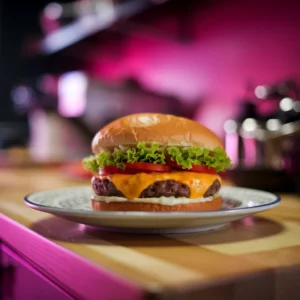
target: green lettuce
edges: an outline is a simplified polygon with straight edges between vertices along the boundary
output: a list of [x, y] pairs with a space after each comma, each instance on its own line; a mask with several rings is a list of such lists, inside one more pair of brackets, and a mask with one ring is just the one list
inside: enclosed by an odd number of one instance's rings
[[220, 148], [216, 148], [212, 151], [206, 148], [194, 147], [196, 146], [185, 149], [175, 147], [171, 147], [167, 148], [167, 152], [169, 155], [171, 160], [182, 166], [183, 169], [191, 169], [193, 165], [203, 165], [209, 167], [215, 168], [217, 172], [221, 172], [225, 171], [227, 167], [231, 165], [231, 161], [224, 150]]
[[92, 172], [93, 173], [98, 173], [98, 171], [99, 167], [97, 162], [95, 156], [91, 156], [87, 157], [82, 160], [82, 164], [84, 168]]
[[225, 171], [227, 167], [231, 164], [230, 158], [226, 154], [224, 150], [220, 148], [216, 148], [212, 151], [204, 148], [196, 147], [191, 147], [186, 149], [175, 147], [160, 148], [158, 144], [154, 143], [148, 145], [144, 142], [139, 142], [135, 148], [130, 148], [123, 151], [117, 148], [116, 147], [112, 153], [107, 152], [103, 152], [95, 156], [90, 156], [82, 160], [84, 167], [93, 173], [97, 173], [99, 168], [103, 169], [108, 166], [116, 166], [124, 169], [126, 162], [132, 163], [137, 162], [142, 162], [158, 164], [166, 164], [166, 154], [170, 160], [175, 161], [185, 169], [190, 169], [193, 164], [198, 164], [208, 166], [216, 169], [217, 172]]

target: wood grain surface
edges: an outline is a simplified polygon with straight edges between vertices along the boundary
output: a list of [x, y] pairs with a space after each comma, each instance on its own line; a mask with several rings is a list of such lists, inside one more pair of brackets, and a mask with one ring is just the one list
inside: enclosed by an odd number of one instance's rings
[[[163, 299], [197, 299], [201, 296], [205, 299], [262, 299], [300, 299], [299, 283], [300, 275], [300, 198], [295, 195], [282, 195], [282, 202], [278, 207], [234, 223], [222, 230], [204, 233], [161, 235], [138, 235], [107, 232], [88, 228], [26, 207], [23, 201], [24, 195], [34, 192], [54, 188], [90, 184], [89, 180], [77, 180], [68, 178], [58, 167], [49, 168], [0, 169], [0, 213], [29, 229], [28, 233], [43, 238], [84, 259], [93, 265], [104, 269], [144, 291]], [[49, 255], [55, 266], [56, 257]]]

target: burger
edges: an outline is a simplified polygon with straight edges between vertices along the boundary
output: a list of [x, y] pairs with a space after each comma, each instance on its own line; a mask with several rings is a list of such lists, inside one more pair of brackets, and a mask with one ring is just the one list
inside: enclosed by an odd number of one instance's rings
[[217, 210], [221, 208], [221, 198], [219, 192], [222, 182], [219, 172], [224, 172], [231, 163], [219, 138], [210, 130], [204, 126], [192, 120], [172, 115], [152, 113], [142, 113], [129, 115], [118, 119], [108, 124], [95, 135], [92, 142], [92, 149], [93, 155], [83, 159], [83, 165], [93, 173], [92, 186], [94, 193], [91, 197], [92, 209], [98, 211], [136, 211], [159, 212], [188, 211]]

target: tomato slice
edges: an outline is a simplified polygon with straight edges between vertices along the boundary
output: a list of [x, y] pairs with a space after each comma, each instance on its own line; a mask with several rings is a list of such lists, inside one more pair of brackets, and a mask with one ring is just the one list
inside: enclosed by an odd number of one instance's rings
[[99, 174], [102, 175], [119, 174], [135, 174], [139, 172], [135, 170], [129, 170], [125, 169], [125, 170], [121, 168], [114, 166], [108, 166], [103, 169], [99, 169]]
[[119, 174], [135, 174], [143, 172], [145, 173], [158, 172], [169, 172], [172, 170], [170, 166], [158, 164], [146, 163], [137, 162], [133, 163], [125, 163], [126, 167], [125, 166], [125, 170], [121, 168], [114, 166], [108, 166], [103, 169], [99, 169], [99, 173], [100, 175]]
[[177, 162], [170, 159], [167, 159], [166, 161], [167, 165], [168, 165], [173, 168], [179, 169], [183, 169], [182, 168], [181, 166], [177, 164]]
[[192, 168], [190, 169], [183, 169], [182, 166], [178, 165], [177, 162], [170, 159], [168, 161], [167, 159], [167, 164], [173, 168], [178, 169], [185, 171], [196, 172], [202, 173], [215, 174], [217, 173], [215, 169], [206, 166], [200, 165], [192, 165]]
[[135, 163], [126, 163], [126, 170], [133, 169], [141, 171], [152, 172], [169, 172], [172, 170], [170, 166], [166, 165], [149, 163], [137, 162], [133, 162]]
[[215, 174], [217, 173], [215, 169], [210, 167], [199, 165], [193, 165], [191, 169], [188, 170], [194, 172], [206, 173], [211, 174]]

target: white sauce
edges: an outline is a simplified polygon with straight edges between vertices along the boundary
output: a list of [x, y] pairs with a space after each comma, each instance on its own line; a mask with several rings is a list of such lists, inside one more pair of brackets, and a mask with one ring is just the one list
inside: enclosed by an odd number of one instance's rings
[[114, 202], [122, 202], [143, 203], [149, 203], [165, 205], [171, 206], [181, 204], [185, 204], [196, 203], [212, 201], [215, 198], [219, 197], [220, 195], [221, 194], [217, 193], [213, 196], [204, 198], [192, 198], [194, 199], [182, 197], [179, 198], [171, 197], [147, 198], [137, 198], [130, 200], [127, 199], [122, 197], [112, 197], [95, 195], [95, 193], [92, 197], [92, 199], [96, 201], [102, 201], [107, 203]]

